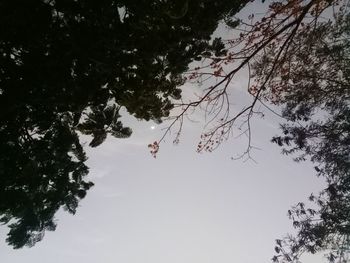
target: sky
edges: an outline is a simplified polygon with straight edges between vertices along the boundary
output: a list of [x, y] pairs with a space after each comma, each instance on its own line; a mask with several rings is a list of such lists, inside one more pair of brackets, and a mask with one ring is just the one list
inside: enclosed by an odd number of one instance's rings
[[[271, 137], [277, 134], [279, 119], [267, 111], [264, 119], [255, 118], [252, 124], [253, 138], [253, 145], [261, 149], [251, 152], [255, 162], [230, 159], [243, 150], [246, 142], [243, 138], [227, 141], [213, 153], [197, 153], [196, 148], [202, 128], [200, 116], [195, 116], [199, 123], [186, 121], [179, 145], [172, 145], [173, 136], [166, 137], [166, 141], [162, 145], [156, 159], [151, 156], [146, 145], [162, 137], [166, 123], [159, 125], [152, 122], [139, 121], [131, 117], [124, 116], [124, 124], [130, 126], [135, 131], [129, 139], [118, 139], [108, 138], [106, 142], [97, 148], [86, 147], [89, 158], [87, 164], [90, 168], [89, 178], [96, 184], [80, 203], [77, 213], [73, 216], [63, 211], [59, 212], [56, 218], [58, 226], [56, 231], [46, 233], [44, 240], [34, 247], [15, 250], [5, 244], [5, 240], [8, 229], [4, 226], [0, 227], [0, 261], [6, 263], [33, 262], [64, 263], [82, 262], [87, 263], [237, 263], [252, 263], [269, 262], [274, 254], [275, 240], [293, 232], [291, 221], [287, 218], [287, 209], [300, 201], [305, 201], [312, 192], [316, 193], [324, 187], [322, 180], [316, 177], [311, 163], [296, 163], [288, 156], [281, 155], [281, 149], [270, 142]], [[235, 89], [231, 94], [236, 110], [250, 99], [244, 91], [245, 87], [244, 80], [235, 83]], [[303, 262], [308, 263], [320, 262], [321, 256], [307, 256]], [[185, 93], [199, 87], [187, 86]]]
[[[281, 155], [279, 147], [269, 142], [271, 137], [278, 132], [278, 119], [266, 112], [267, 116], [263, 119], [255, 119], [253, 123], [253, 144], [261, 149], [253, 152], [254, 161], [230, 160], [234, 153], [243, 149], [246, 142], [243, 138], [227, 142], [214, 152], [200, 154], [195, 151], [201, 129], [200, 123], [186, 122], [180, 144], [175, 146], [171, 143], [172, 137], [167, 137], [155, 160], [151, 155], [146, 145], [160, 137], [166, 124], [157, 125], [152, 122], [141, 122], [129, 117], [125, 118], [124, 123], [133, 127], [134, 133], [131, 138], [122, 140], [110, 138], [99, 147], [93, 149], [87, 147], [89, 159], [87, 163], [91, 170], [89, 176], [95, 185], [81, 203], [75, 216], [62, 211], [58, 213], [57, 220], [58, 226], [56, 232], [47, 232], [43, 240], [34, 247], [15, 250], [5, 244], [6, 227], [0, 227], [0, 248], [1, 262], [11, 263], [28, 262], [72, 263], [79, 262], [90, 263], [97, 262], [110, 263], [114, 262], [133, 263], [224, 263], [233, 262], [248, 263], [269, 262], [273, 254], [274, 240], [293, 230], [287, 216], [287, 211], [292, 205], [305, 200], [311, 192], [316, 192], [322, 188], [322, 181], [316, 177], [311, 164], [305, 163], [299, 164], [292, 161], [290, 157]], [[237, 100], [244, 101], [244, 91], [235, 93]], [[319, 258], [311, 257], [305, 263], [319, 262]]]

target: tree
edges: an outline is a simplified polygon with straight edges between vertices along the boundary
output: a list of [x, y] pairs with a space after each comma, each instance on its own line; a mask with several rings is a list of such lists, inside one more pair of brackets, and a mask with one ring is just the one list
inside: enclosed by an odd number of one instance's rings
[[[282, 258], [290, 261], [299, 259], [301, 253], [306, 252], [314, 253], [325, 250], [329, 251], [328, 258], [330, 262], [348, 262], [350, 249], [350, 161], [349, 157], [350, 151], [350, 81], [349, 77], [350, 67], [350, 14], [339, 13], [334, 21], [323, 22], [319, 24], [306, 35], [302, 34], [289, 47], [289, 61], [281, 62], [280, 69], [272, 79], [268, 88], [283, 87], [281, 91], [275, 93], [277, 103], [283, 106], [283, 116], [289, 121], [281, 126], [283, 135], [274, 137], [272, 141], [284, 147], [284, 154], [299, 154], [296, 158], [297, 162], [308, 158], [314, 163], [317, 176], [325, 177], [327, 182], [327, 188], [317, 196], [311, 195], [308, 199], [313, 203], [308, 209], [304, 203], [300, 203], [287, 212], [298, 232], [295, 237], [290, 236], [283, 240], [278, 242], [276, 249], [277, 254], [274, 259]], [[288, 69], [288, 73], [283, 73], [287, 63], [291, 65]], [[269, 65], [259, 63], [258, 67], [261, 69]]]
[[[177, 104], [181, 112], [176, 115], [162, 138], [150, 146], [152, 154], [156, 154], [165, 136], [175, 124], [179, 123], [178, 137], [181, 133], [183, 118], [193, 109], [203, 108], [209, 121], [198, 145], [197, 151], [212, 151], [221, 143], [230, 137], [232, 129], [239, 128], [248, 138], [247, 149], [240, 157], [250, 157], [252, 132], [250, 123], [253, 115], [263, 115], [255, 108], [262, 106], [284, 118], [285, 123], [281, 125], [282, 135], [273, 137], [272, 141], [283, 147], [283, 154], [300, 154], [295, 157], [296, 162], [308, 159], [315, 163], [316, 174], [325, 178], [328, 185], [326, 189], [317, 195], [311, 195], [309, 199], [312, 203], [309, 208], [301, 202], [287, 212], [297, 230], [297, 235], [276, 240], [274, 262], [299, 262], [301, 254], [305, 252], [314, 253], [326, 250], [330, 262], [348, 262], [350, 252], [350, 158], [350, 85], [349, 78], [350, 68], [349, 45], [350, 16], [346, 1], [318, 0], [302, 1], [290, 0], [271, 2], [267, 13], [255, 22], [254, 14], [245, 21], [230, 19], [231, 23], [240, 25], [237, 29], [238, 33], [221, 47], [225, 51], [206, 58], [201, 66], [188, 71], [188, 79], [199, 81], [203, 78], [202, 85], [209, 78], [215, 79], [216, 84], [204, 87], [203, 94], [196, 100]], [[240, 111], [234, 113], [230, 107], [231, 98], [227, 93], [235, 76], [246, 69], [249, 73], [248, 91], [252, 96], [252, 102]], [[282, 110], [282, 114], [275, 112], [267, 103], [278, 105]]]
[[15, 0], [0, 2], [0, 179], [0, 222], [10, 225], [7, 242], [15, 248], [33, 245], [43, 237], [45, 230], [54, 230], [56, 226], [54, 218], [56, 211], [62, 207], [74, 214], [79, 201], [93, 184], [85, 180], [88, 170], [85, 164], [86, 156], [79, 140], [79, 133], [93, 135], [90, 146], [95, 147], [102, 143], [109, 134], [118, 138], [130, 137], [131, 130], [118, 121], [120, 107], [125, 107], [128, 112], [140, 119], [160, 121], [162, 117], [167, 116], [172, 108], [172, 100], [180, 98], [181, 92], [178, 86], [184, 82], [182, 74], [193, 59], [199, 60], [205, 55], [217, 52], [218, 47], [210, 42], [210, 36], [217, 26], [219, 20], [236, 13], [246, 1], [212, 1], [200, 0], [190, 1], [102, 0], [98, 1], [90, 0], [38, 0], [33, 1]]

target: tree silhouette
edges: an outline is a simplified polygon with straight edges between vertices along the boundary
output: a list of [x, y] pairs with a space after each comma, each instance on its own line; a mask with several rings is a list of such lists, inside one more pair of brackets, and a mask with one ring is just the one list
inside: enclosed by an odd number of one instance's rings
[[172, 108], [172, 100], [180, 98], [181, 92], [177, 87], [184, 82], [182, 74], [193, 59], [201, 59], [205, 54], [216, 52], [217, 48], [210, 40], [211, 35], [218, 25], [218, 21], [237, 12], [246, 1], [217, 1], [195, 0], [168, 1], [126, 0], [115, 1], [109, 0], [56, 0], [14, 1], [0, 1], [0, 193], [0, 220], [11, 228], [6, 241], [15, 248], [33, 245], [43, 237], [45, 230], [54, 230], [56, 225], [54, 219], [55, 212], [62, 207], [71, 213], [75, 212], [79, 201], [93, 184], [84, 180], [88, 170], [84, 163], [86, 158], [77, 132], [93, 136], [90, 146], [95, 147], [102, 143], [109, 133], [118, 139], [130, 136], [131, 130], [118, 121], [120, 107], [125, 107], [128, 112], [141, 119], [160, 121], [161, 117], [167, 116]]
[[[312, 194], [309, 198], [310, 204], [299, 203], [290, 210], [288, 214], [297, 230], [297, 236], [289, 236], [277, 243], [275, 261], [297, 261], [304, 252], [314, 253], [327, 250], [329, 262], [348, 262], [350, 258], [350, 223], [349, 219], [350, 209], [350, 115], [350, 81], [349, 77], [350, 69], [350, 14], [346, 12], [337, 15], [334, 21], [329, 21], [321, 23], [308, 32], [299, 36], [289, 48], [289, 59], [281, 64], [280, 68], [282, 72], [278, 72], [272, 80], [270, 88], [283, 87], [275, 96], [275, 101], [283, 107], [282, 115], [288, 121], [281, 126], [283, 135], [274, 137], [272, 141], [284, 147], [283, 154], [294, 155], [297, 162], [309, 159], [314, 163], [317, 175], [325, 178], [328, 186], [318, 195]], [[287, 63], [291, 65], [288, 73], [282, 73]], [[260, 69], [269, 65], [259, 63]]]

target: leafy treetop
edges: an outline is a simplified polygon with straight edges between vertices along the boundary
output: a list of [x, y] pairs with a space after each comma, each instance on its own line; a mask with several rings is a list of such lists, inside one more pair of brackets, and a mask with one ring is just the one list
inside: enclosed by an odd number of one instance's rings
[[181, 98], [179, 87], [184, 81], [181, 75], [193, 59], [200, 59], [204, 53], [215, 53], [217, 48], [210, 41], [210, 37], [220, 20], [237, 12], [246, 1], [229, 1], [183, 0], [179, 1], [115, 0], [33, 0], [0, 1], [0, 179], [0, 221], [10, 227], [7, 242], [15, 248], [33, 245], [43, 237], [45, 230], [55, 230], [54, 214], [61, 207], [74, 214], [79, 201], [93, 184], [85, 180], [88, 170], [85, 164], [86, 156], [79, 140], [79, 132], [93, 136], [90, 146], [95, 147], [102, 143], [109, 134], [118, 138], [130, 137], [131, 130], [118, 121], [120, 107], [125, 107], [129, 113], [141, 119], [160, 121], [161, 117], [167, 116], [172, 108], [172, 100]]

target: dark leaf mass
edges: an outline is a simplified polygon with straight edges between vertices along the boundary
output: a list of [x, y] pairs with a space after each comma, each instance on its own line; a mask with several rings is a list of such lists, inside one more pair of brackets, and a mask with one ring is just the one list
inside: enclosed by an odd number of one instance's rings
[[80, 199], [85, 197], [87, 191], [93, 184], [85, 179], [88, 172], [85, 153], [79, 141], [78, 132], [93, 136], [89, 146], [95, 147], [101, 144], [109, 134], [117, 138], [125, 138], [131, 135], [131, 129], [124, 127], [118, 119], [120, 107], [124, 107], [131, 114], [141, 119], [160, 121], [172, 108], [172, 100], [180, 98], [181, 92], [177, 87], [185, 82], [181, 75], [193, 59], [201, 58], [204, 53], [223, 54], [222, 46], [218, 40], [211, 44], [210, 37], [220, 20], [237, 12], [245, 1], [213, 1], [199, 0], [163, 1], [133, 0], [124, 1], [100, 0], [33, 0], [0, 1], [0, 221], [10, 227], [7, 242], [15, 248], [33, 245], [43, 238], [45, 230], [53, 231], [56, 227], [54, 215], [62, 207], [74, 215]]

